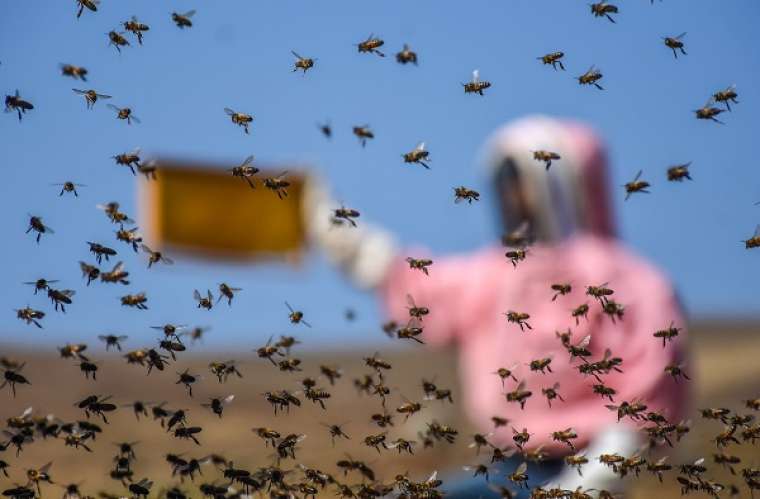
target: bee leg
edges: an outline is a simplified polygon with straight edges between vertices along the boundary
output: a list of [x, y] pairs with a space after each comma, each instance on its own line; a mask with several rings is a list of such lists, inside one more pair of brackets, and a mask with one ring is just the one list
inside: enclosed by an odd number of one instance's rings
[[681, 47], [680, 50], [683, 55], [688, 55], [686, 51], [685, 51], [683, 47]]
[[605, 14], [605, 16], [607, 19], [613, 23], [617, 23], [616, 22], [609, 14]]
[[565, 68], [562, 62], [560, 61], [558, 61], [560, 67], [564, 72]]
[[600, 85], [598, 83], [594, 83], [595, 87], [601, 90], [604, 90], [604, 88]]
[[39, 244], [41, 237], [42, 233], [40, 232], [39, 231], [36, 237], [36, 242]]

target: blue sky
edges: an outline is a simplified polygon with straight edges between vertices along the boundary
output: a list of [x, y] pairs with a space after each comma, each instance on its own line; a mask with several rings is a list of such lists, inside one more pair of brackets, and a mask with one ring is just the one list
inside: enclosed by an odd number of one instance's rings
[[[326, 176], [337, 196], [368, 218], [394, 231], [404, 244], [423, 244], [439, 254], [471, 250], [492, 241], [496, 235], [489, 195], [472, 207], [452, 204], [451, 186], [463, 184], [488, 192], [477, 167], [478, 148], [489, 132], [506, 121], [530, 113], [546, 113], [586, 120], [604, 134], [611, 152], [616, 211], [624, 241], [663, 267], [673, 277], [691, 316], [758, 316], [757, 282], [760, 275], [760, 250], [746, 251], [739, 241], [750, 236], [760, 219], [760, 175], [755, 157], [760, 107], [759, 5], [756, 1], [621, 0], [617, 25], [591, 16], [586, 2], [521, 0], [477, 3], [419, 1], [349, 2], [257, 1], [103, 2], [97, 13], [86, 11], [78, 21], [74, 1], [10, 2], [0, 20], [0, 91], [9, 94], [16, 88], [37, 107], [19, 124], [14, 114], [0, 115], [0, 161], [4, 174], [0, 204], [3, 241], [0, 340], [8, 342], [88, 340], [108, 331], [129, 334], [135, 347], [156, 337], [148, 326], [170, 322], [212, 326], [207, 346], [258, 345], [271, 334], [296, 332], [324, 343], [383, 341], [373, 296], [355, 291], [315, 253], [301, 269], [216, 264], [180, 259], [174, 267], [146, 270], [144, 261], [113, 240], [113, 228], [94, 204], [118, 199], [129, 214], [137, 214], [134, 178], [109, 158], [138, 146], [151, 153], [232, 163], [254, 153], [260, 162], [309, 165]], [[89, 258], [86, 239], [114, 245], [125, 259], [134, 284], [127, 289], [148, 291], [151, 310], [144, 312], [119, 307], [122, 286], [94, 284], [85, 289], [76, 261]], [[725, 118], [726, 126], [695, 120], [692, 114], [714, 91], [736, 83], [740, 102]], [[20, 283], [42, 276], [60, 279], [59, 285], [79, 291], [67, 315], [53, 312], [46, 299]], [[244, 288], [233, 308], [195, 309], [191, 290], [211, 288], [223, 280]], [[112, 104], [131, 107], [143, 124], [130, 126], [116, 121], [102, 102], [91, 112], [70, 88], [92, 88], [113, 96]], [[116, 52], [104, 34], [134, 14], [151, 27], [143, 43]], [[432, 171], [404, 167], [399, 155], [425, 139], [433, 159]], [[625, 204], [620, 186], [641, 168], [653, 183], [652, 194], [635, 197]], [[27, 304], [48, 311], [44, 331], [22, 324], [11, 310]], [[28, 213], [39, 214], [57, 232], [37, 245], [25, 232]], [[484, 98], [463, 94], [461, 84], [476, 67], [493, 85]], [[692, 160], [693, 183], [667, 184], [663, 175], [668, 165]], [[603, 71], [605, 92], [579, 86], [573, 79], [593, 63]], [[222, 110], [226, 106], [256, 115], [250, 137], [231, 125]], [[387, 58], [358, 53], [354, 45], [372, 33], [384, 38]], [[315, 328], [298, 330], [287, 322], [286, 299], [303, 310]], [[391, 57], [406, 41], [419, 53], [420, 67], [398, 65]], [[552, 50], [564, 50], [566, 73], [541, 66], [535, 58]], [[59, 75], [59, 62], [87, 66], [90, 80], [84, 84]], [[660, 38], [685, 32], [687, 56], [675, 60]], [[305, 77], [292, 72], [291, 49], [319, 60]], [[370, 124], [378, 137], [363, 150], [350, 132], [351, 125]], [[170, 12], [197, 9], [192, 29], [181, 31], [170, 21]], [[61, 197], [51, 183], [68, 180], [84, 183], [79, 198]], [[336, 136], [329, 143], [320, 135], [314, 123], [330, 119]], [[342, 312], [349, 306], [357, 310], [358, 321], [346, 324]]]

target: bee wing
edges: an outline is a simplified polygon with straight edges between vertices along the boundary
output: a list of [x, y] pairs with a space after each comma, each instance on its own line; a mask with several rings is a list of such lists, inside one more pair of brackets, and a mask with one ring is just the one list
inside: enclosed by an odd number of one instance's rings
[[97, 97], [100, 98], [104, 99], [108, 99], [112, 98], [112, 96], [103, 94], [100, 94], [96, 93]]
[[145, 253], [153, 254], [154, 252], [145, 244], [141, 244], [140, 247]]
[[700, 458], [695, 461], [694, 461], [693, 465], [698, 466], [702, 465], [704, 463], [705, 459], [703, 456], [702, 458]]
[[190, 18], [194, 16], [196, 12], [194, 9], [182, 14], [183, 17]]
[[40, 468], [39, 469], [38, 471], [42, 473], [47, 473], [48, 469], [49, 470], [53, 463], [52, 462], [49, 462]]
[[425, 143], [424, 141], [420, 141], [415, 148], [415, 151], [424, 151], [425, 149]]
[[207, 289], [207, 297], [209, 301], [211, 301], [213, 300], [213, 296], [210, 290]]
[[754, 237], [760, 236], [760, 224], [758, 224], [755, 229], [753, 236]]
[[203, 299], [202, 298], [198, 290], [196, 289], [193, 294], [194, 299], [199, 300]]
[[254, 158], [254, 155], [249, 155], [241, 164], [240, 166], [246, 166], [252, 163]]
[[73, 88], [72, 90], [76, 93], [82, 95], [86, 94], [87, 92], [83, 90]]
[[174, 261], [170, 258], [164, 256], [163, 255], [161, 259], [163, 263], [170, 265], [174, 264]]
[[303, 59], [303, 57], [302, 57], [297, 53], [295, 51], [291, 50], [291, 52], [294, 56], [300, 60], [301, 59]]
[[[286, 306], [292, 314], [293, 313], [295, 312], [291, 305], [286, 301], [285, 302]], [[271, 338], [270, 339], [271, 341]]]
[[523, 379], [518, 385], [516, 389], [516, 391], [521, 391], [525, 389], [526, 383]]
[[275, 178], [275, 179], [279, 181], [280, 180], [288, 174], [288, 171], [286, 170], [279, 175]]
[[75, 295], [76, 293], [76, 291], [68, 289], [65, 289], [60, 291], [64, 296], [70, 297]]
[[20, 418], [24, 419], [28, 417], [33, 411], [33, 407], [31, 406], [25, 409], [20, 416]]
[[479, 83], [480, 80], [479, 75], [479, 69], [475, 69], [472, 73], [472, 83]]
[[310, 328], [312, 327], [310, 323], [302, 319], [301, 320], [300, 322], [306, 326]]
[[416, 308], [416, 305], [414, 300], [411, 294], [407, 294], [406, 296], [407, 302], [412, 308]]
[[231, 116], [237, 114], [236, 112], [231, 109], [225, 106], [224, 111], [226, 114]]
[[140, 124], [141, 122], [141, 121], [138, 117], [133, 114], [130, 113], [130, 119], [136, 123]]
[[438, 471], [436, 470], [437, 471], [433, 471], [433, 472], [426, 481], [427, 482], [432, 482], [436, 480]]
[[519, 475], [520, 474], [524, 474], [527, 470], [527, 464], [526, 462], [522, 462], [515, 471], [514, 473]]
[[114, 105], [109, 103], [108, 105], [107, 103], [107, 107], [118, 112], [122, 110], [118, 107]]
[[676, 40], [679, 40], [683, 38], [683, 37], [688, 33], [684, 32], [675, 37]]
[[639, 179], [643, 172], [643, 170], [639, 170], [635, 177], [634, 176], [633, 182], [635, 182]]
[[590, 343], [591, 339], [591, 335], [587, 334], [584, 338], [583, 337], [579, 343], [578, 343], [577, 347], [583, 348], [587, 348]]
[[229, 395], [223, 399], [222, 398], [222, 403], [226, 405], [227, 404], [231, 403], [234, 400], [235, 396], [234, 394], [231, 394]]
[[659, 466], [663, 465], [667, 461], [669, 456], [664, 456], [654, 463]]
[[122, 261], [120, 261], [114, 266], [111, 272], [113, 273], [120, 272], [123, 270], [124, 266]]

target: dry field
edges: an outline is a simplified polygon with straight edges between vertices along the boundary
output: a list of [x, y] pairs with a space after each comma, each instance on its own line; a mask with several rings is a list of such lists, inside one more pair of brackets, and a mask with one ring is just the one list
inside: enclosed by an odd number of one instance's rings
[[[81, 419], [84, 414], [71, 404], [89, 394], [113, 394], [116, 403], [128, 403], [137, 399], [154, 402], [167, 401], [167, 407], [189, 409], [190, 424], [204, 427], [199, 437], [202, 446], [175, 439], [149, 418], [137, 421], [129, 408], [119, 408], [92, 445], [93, 453], [64, 446], [60, 439], [36, 440], [16, 458], [11, 448], [0, 454], [0, 459], [8, 461], [10, 480], [0, 476], [0, 486], [7, 488], [13, 482], [24, 482], [24, 469], [54, 461], [50, 473], [57, 483], [83, 482], [83, 490], [92, 493], [101, 490], [125, 494], [123, 486], [107, 477], [116, 451], [115, 442], [138, 440], [135, 478], [148, 477], [155, 481], [154, 493], [174, 481], [164, 455], [170, 452], [198, 458], [216, 452], [235, 462], [236, 467], [251, 468], [268, 464], [273, 450], [251, 431], [252, 427], [269, 426], [286, 433], [304, 433], [308, 435], [297, 452], [298, 462], [336, 473], [335, 462], [348, 453], [371, 464], [381, 479], [390, 480], [397, 473], [409, 471], [412, 477], [421, 479], [433, 469], [453, 472], [474, 461], [473, 450], [466, 447], [472, 430], [454, 404], [432, 403], [402, 426], [400, 417], [389, 436], [413, 439], [426, 422], [435, 419], [460, 429], [460, 437], [454, 445], [438, 445], [432, 449], [417, 449], [414, 456], [400, 456], [393, 450], [379, 454], [361, 444], [360, 439], [378, 429], [369, 425], [369, 417], [380, 405], [356, 393], [351, 380], [368, 371], [360, 358], [373, 352], [364, 350], [314, 353], [301, 348], [304, 372], [296, 375], [279, 373], [272, 365], [251, 353], [215, 354], [214, 360], [237, 359], [244, 377], [221, 385], [205, 368], [210, 358], [188, 353], [166, 371], [146, 376], [144, 368], [128, 365], [116, 355], [98, 351], [91, 355], [101, 363], [97, 382], [86, 381], [72, 361], [58, 358], [54, 353], [17, 350], [9, 343], [0, 346], [0, 354], [28, 361], [24, 372], [34, 385], [20, 388], [15, 400], [5, 391], [0, 399], [0, 415], [3, 421], [32, 405], [37, 413], [52, 413], [66, 421]], [[688, 371], [693, 377], [694, 409], [720, 405], [740, 410], [742, 400], [760, 395], [760, 328], [753, 326], [724, 327], [719, 324], [705, 324], [692, 329], [692, 360]], [[414, 349], [381, 352], [393, 365], [388, 385], [415, 396], [420, 392], [420, 378], [436, 374], [440, 386], [454, 386], [454, 401], [459, 400], [453, 353]], [[327, 412], [306, 400], [301, 407], [276, 416], [261, 394], [268, 389], [297, 388], [293, 381], [307, 375], [316, 376], [319, 364], [339, 365], [345, 373], [333, 389]], [[701, 421], [695, 414], [693, 432], [672, 452], [671, 461], [677, 463], [705, 456], [710, 462], [710, 475], [723, 483], [740, 483], [739, 479], [711, 464], [711, 454], [716, 448], [710, 440], [720, 429], [720, 425]], [[632, 484], [631, 497], [679, 497], [679, 490], [671, 474], [662, 486], [646, 472]], [[192, 400], [181, 385], [175, 385], [175, 371], [187, 368], [206, 377], [195, 387]], [[237, 395], [220, 420], [200, 404], [210, 397], [231, 394]], [[320, 423], [348, 423], [345, 428], [352, 440], [332, 445], [328, 432]], [[759, 446], [730, 446], [729, 451], [743, 457], [747, 465], [760, 463]], [[195, 483], [215, 480], [221, 475], [209, 464]], [[42, 486], [45, 497], [60, 497], [62, 489], [54, 486]], [[186, 482], [183, 489], [198, 497], [197, 488]], [[332, 497], [332, 487], [323, 494]]]

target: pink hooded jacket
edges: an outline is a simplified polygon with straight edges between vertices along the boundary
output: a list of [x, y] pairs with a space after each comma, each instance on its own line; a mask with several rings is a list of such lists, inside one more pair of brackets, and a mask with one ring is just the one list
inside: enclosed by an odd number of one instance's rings
[[[528, 448], [542, 447], [554, 455], [568, 454], [568, 445], [553, 441], [550, 433], [572, 427], [577, 433], [576, 447], [583, 447], [603, 428], [618, 421], [616, 413], [604, 406], [611, 402], [592, 392], [593, 377], [578, 373], [579, 358], [571, 361], [555, 332], [571, 329], [573, 345], [590, 333], [591, 361], [601, 359], [606, 349], [623, 358], [622, 371], [601, 376], [605, 384], [617, 390], [615, 402], [640, 400], [677, 423], [685, 402], [685, 382], [677, 383], [662, 370], [668, 365], [682, 361], [684, 331], [665, 347], [652, 333], [670, 326], [684, 327], [683, 315], [669, 281], [653, 266], [623, 247], [613, 236], [612, 216], [607, 195], [605, 154], [595, 134], [581, 125], [544, 118], [529, 118], [497, 132], [490, 146], [496, 160], [509, 156], [524, 168], [534, 168], [531, 150], [542, 148], [560, 153], [562, 159], [554, 162], [548, 174], [541, 163], [531, 175], [550, 185], [551, 196], [540, 201], [541, 185], [527, 186], [544, 206], [559, 198], [556, 182], [572, 193], [563, 205], [544, 207], [544, 240], [555, 240], [530, 246], [526, 259], [513, 268], [502, 247], [489, 248], [469, 255], [435, 259], [427, 275], [412, 269], [401, 257], [392, 267], [379, 290], [391, 317], [403, 324], [408, 318], [407, 293], [412, 295], [417, 305], [431, 309], [423, 321], [425, 342], [434, 345], [457, 344], [465, 407], [472, 421], [485, 432], [493, 430], [492, 415], [510, 419], [509, 426], [499, 428], [491, 438], [500, 445], [512, 444], [512, 427], [532, 433]], [[600, 302], [585, 294], [586, 286], [607, 283], [614, 291], [612, 298], [625, 307], [623, 319], [614, 322], [602, 312]], [[507, 402], [504, 394], [518, 386], [511, 378], [503, 384], [495, 371], [501, 367], [512, 368], [516, 379], [526, 381], [526, 388], [533, 393], [521, 411], [519, 404]], [[529, 313], [531, 329], [521, 330], [518, 324], [507, 322], [504, 313], [510, 310]], [[530, 361], [552, 356], [551, 373], [532, 372], [527, 365]], [[558, 383], [563, 401], [554, 400], [550, 409], [541, 389]], [[553, 301], [554, 291], [549, 287], [554, 283], [572, 283], [572, 292]], [[581, 317], [578, 326], [570, 311], [585, 302], [590, 306], [587, 320]], [[552, 210], [561, 206], [565, 220], [560, 229]], [[567, 217], [567, 210], [576, 212], [574, 217]]]

